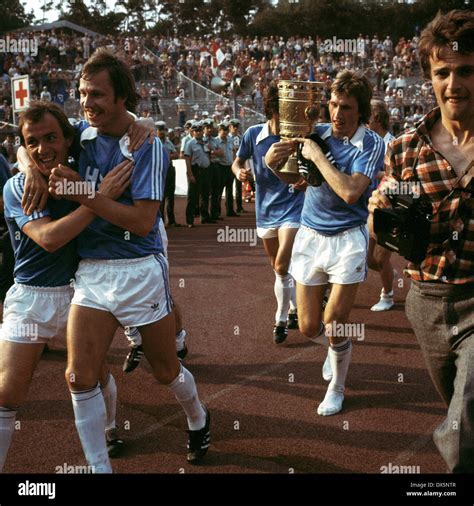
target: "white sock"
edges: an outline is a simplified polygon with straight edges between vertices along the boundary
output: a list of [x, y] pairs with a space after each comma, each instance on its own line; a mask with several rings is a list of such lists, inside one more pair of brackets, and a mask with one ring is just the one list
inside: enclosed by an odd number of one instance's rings
[[[328, 350], [329, 347], [329, 341], [325, 331], [325, 324], [322, 320], [319, 334], [310, 340], [316, 343], [321, 345]], [[329, 350], [322, 368], [322, 376], [325, 381], [331, 381], [333, 376], [332, 369], [329, 357]]]
[[331, 363], [329, 355], [329, 350], [322, 368], [322, 376], [325, 381], [329, 382], [331, 381], [333, 377], [333, 373], [331, 365]]
[[177, 351], [181, 351], [184, 348], [185, 344], [185, 339], [187, 335], [186, 331], [183, 327], [176, 335], [176, 349]]
[[392, 290], [390, 292], [386, 293], [384, 289], [385, 288], [382, 288], [380, 296], [381, 298], [388, 299], [393, 298], [394, 294], [393, 287]]
[[321, 345], [327, 349], [329, 345], [329, 341], [327, 335], [326, 337], [325, 329], [325, 325], [323, 321], [321, 323], [320, 330], [318, 334], [312, 338], [310, 338], [310, 340], [316, 343]]
[[290, 273], [282, 276], [275, 272], [275, 277], [274, 292], [276, 297], [277, 303], [277, 309], [275, 317], [275, 322], [287, 322], [288, 312], [292, 291], [294, 291], [294, 281]]
[[352, 344], [350, 338], [346, 338], [344, 341], [336, 345], [330, 345], [328, 352], [331, 368], [333, 372], [333, 376], [324, 399], [318, 408], [318, 414], [325, 416], [333, 415], [341, 411], [344, 398], [344, 388], [347, 374], [351, 360]]
[[139, 346], [142, 344], [142, 340], [141, 336], [137, 327], [124, 327], [124, 332], [131, 345], [135, 347]]
[[105, 385], [101, 385], [101, 389], [105, 404], [106, 408], [106, 423], [105, 430], [117, 427], [116, 426], [116, 420], [117, 394], [117, 388], [115, 380], [112, 374], [110, 372]]
[[296, 299], [296, 283], [292, 277], [292, 282], [290, 285], [291, 289], [289, 305], [289, 312], [291, 313], [295, 313], [297, 312]]
[[110, 462], [107, 449], [105, 435], [104, 431], [106, 422], [106, 408], [103, 396], [98, 383], [94, 388], [86, 391], [78, 392], [71, 392], [72, 401], [75, 417], [76, 426], [81, 442], [86, 459], [89, 465], [93, 467], [94, 473], [112, 473]]
[[2, 472], [6, 459], [11, 442], [12, 437], [14, 430], [15, 423], [17, 411], [8, 408], [0, 407], [0, 473]]
[[198, 393], [193, 375], [182, 365], [180, 371], [177, 377], [172, 383], [168, 385], [185, 412], [190, 430], [197, 430], [201, 429], [205, 426], [206, 418], [206, 413], [199, 399]]

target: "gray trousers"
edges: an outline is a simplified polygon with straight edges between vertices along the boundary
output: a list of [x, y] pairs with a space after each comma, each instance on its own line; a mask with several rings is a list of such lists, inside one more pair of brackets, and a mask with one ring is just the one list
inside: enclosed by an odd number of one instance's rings
[[434, 431], [434, 441], [439, 451], [446, 462], [449, 471], [455, 473], [474, 472], [474, 284], [464, 285], [449, 285], [441, 283], [412, 281], [405, 305], [407, 316], [413, 328], [421, 349], [432, 380], [436, 388], [448, 406], [447, 418]]

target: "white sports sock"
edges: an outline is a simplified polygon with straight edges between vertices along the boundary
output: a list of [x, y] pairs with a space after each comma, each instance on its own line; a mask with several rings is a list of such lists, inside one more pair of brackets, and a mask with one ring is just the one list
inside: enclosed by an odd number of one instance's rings
[[112, 469], [110, 463], [105, 439], [106, 409], [104, 399], [98, 382], [95, 388], [86, 391], [78, 392], [71, 392], [72, 401], [75, 417], [76, 426], [81, 442], [86, 459], [89, 465], [93, 467], [94, 473], [112, 473]]
[[275, 316], [275, 323], [283, 322], [287, 322], [288, 313], [292, 291], [294, 291], [294, 281], [290, 273], [282, 276], [275, 272], [275, 277], [274, 292], [276, 297], [277, 303], [277, 310]]
[[[329, 346], [329, 341], [326, 333], [324, 321], [321, 322], [320, 330], [319, 334], [310, 339], [314, 342], [321, 345], [328, 350]], [[325, 381], [331, 381], [333, 376], [332, 369], [329, 357], [329, 349], [326, 358], [322, 368], [322, 376]]]
[[181, 351], [184, 347], [185, 343], [185, 339], [187, 335], [186, 331], [183, 327], [176, 335], [176, 349], [177, 351]]
[[320, 329], [318, 334], [310, 339], [312, 341], [323, 346], [323, 347], [328, 348], [329, 344], [329, 341], [327, 335], [326, 337], [325, 329], [325, 325], [323, 321], [321, 323]]
[[329, 350], [322, 368], [322, 376], [324, 380], [329, 382], [333, 379], [333, 375], [330, 358], [329, 357]]
[[296, 283], [294, 279], [292, 277], [292, 283], [290, 284], [291, 290], [289, 304], [289, 312], [294, 314], [297, 310], [296, 301]]
[[328, 354], [333, 375], [324, 399], [318, 408], [318, 414], [325, 416], [333, 415], [341, 411], [344, 398], [344, 386], [351, 359], [352, 345], [350, 338], [346, 338], [344, 341], [336, 345], [330, 345]]
[[197, 430], [201, 429], [205, 426], [206, 418], [206, 413], [199, 399], [198, 393], [193, 375], [182, 365], [180, 371], [177, 377], [172, 383], [168, 385], [185, 412], [190, 430]]
[[389, 298], [393, 298], [394, 294], [393, 287], [392, 290], [390, 292], [386, 293], [384, 289], [385, 288], [382, 288], [380, 296], [381, 300], [383, 298], [385, 299]]
[[116, 426], [116, 418], [117, 396], [117, 388], [115, 380], [112, 374], [110, 372], [107, 378], [105, 386], [101, 385], [101, 389], [105, 404], [106, 408], [106, 423], [105, 430], [117, 427]]
[[141, 336], [137, 327], [124, 327], [124, 332], [131, 345], [135, 347], [139, 346], [142, 344], [142, 340]]
[[17, 411], [8, 408], [0, 407], [0, 473], [2, 472], [6, 459], [11, 442], [12, 437], [14, 430], [15, 423]]

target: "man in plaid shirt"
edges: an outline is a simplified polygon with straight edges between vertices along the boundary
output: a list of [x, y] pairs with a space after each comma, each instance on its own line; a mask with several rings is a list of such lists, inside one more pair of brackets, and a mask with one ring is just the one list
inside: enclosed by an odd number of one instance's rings
[[[457, 10], [438, 16], [424, 29], [420, 39], [419, 50], [421, 63], [425, 76], [431, 80], [438, 106], [426, 115], [415, 128], [405, 133], [391, 143], [384, 161], [387, 176], [398, 181], [415, 181], [433, 205], [430, 240], [425, 259], [419, 264], [408, 263], [407, 271], [412, 281], [406, 304], [406, 313], [414, 329], [434, 385], [448, 406], [447, 418], [435, 429], [434, 440], [450, 472], [474, 472], [474, 205], [472, 196], [474, 185], [474, 12]], [[391, 207], [389, 200], [380, 189], [374, 191], [369, 201], [369, 210]], [[372, 226], [372, 213], [368, 221]]]

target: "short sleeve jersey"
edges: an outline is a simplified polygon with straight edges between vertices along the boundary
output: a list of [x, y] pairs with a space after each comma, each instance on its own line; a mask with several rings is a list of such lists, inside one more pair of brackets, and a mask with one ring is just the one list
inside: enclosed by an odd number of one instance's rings
[[[114, 167], [126, 159], [134, 159], [134, 167], [129, 186], [117, 201], [122, 204], [131, 206], [135, 200], [162, 200], [169, 160], [159, 139], [155, 138], [153, 144], [146, 142], [136, 151], [132, 154], [128, 152], [127, 145], [128, 138], [126, 134], [121, 138], [107, 136], [98, 133], [96, 128], [88, 127], [82, 131], [81, 138], [82, 149], [79, 161], [79, 172], [82, 179], [95, 185], [96, 190], [100, 190], [100, 182]], [[78, 236], [78, 251], [81, 258], [106, 259], [137, 258], [159, 253], [163, 253], [163, 244], [160, 236], [159, 225], [160, 214], [158, 212], [153, 227], [147, 237], [140, 237], [98, 217]]]
[[264, 228], [279, 228], [282, 224], [290, 222], [300, 222], [304, 199], [304, 193], [294, 189], [291, 185], [286, 184], [276, 177], [266, 164], [264, 158], [271, 145], [280, 141], [280, 136], [269, 134], [268, 123], [249, 127], [244, 134], [237, 155], [240, 159], [245, 160], [251, 159], [253, 163], [254, 173], [256, 184], [256, 215], [257, 227]]
[[302, 224], [317, 231], [323, 235], [334, 235], [366, 223], [368, 216], [368, 199], [376, 183], [377, 173], [383, 168], [384, 148], [384, 142], [379, 135], [361, 125], [351, 139], [340, 139], [331, 135], [331, 124], [322, 124], [316, 126], [315, 130], [328, 144], [336, 162], [338, 170], [349, 175], [360, 173], [370, 178], [370, 183], [357, 202], [352, 205], [348, 204], [334, 192], [330, 186], [325, 182], [319, 187], [308, 186], [306, 194], [302, 215]]
[[56, 200], [50, 197], [45, 208], [42, 212], [35, 212], [29, 216], [24, 215], [21, 203], [24, 192], [25, 177], [24, 173], [18, 173], [6, 182], [3, 193], [5, 209], [5, 217], [9, 231], [15, 256], [14, 278], [17, 283], [41, 287], [54, 287], [67, 285], [74, 276], [79, 261], [76, 249], [76, 240], [71, 241], [54, 252], [47, 252], [23, 232], [23, 227], [28, 223], [48, 216], [55, 220], [62, 218], [74, 210], [78, 204], [65, 200]]

